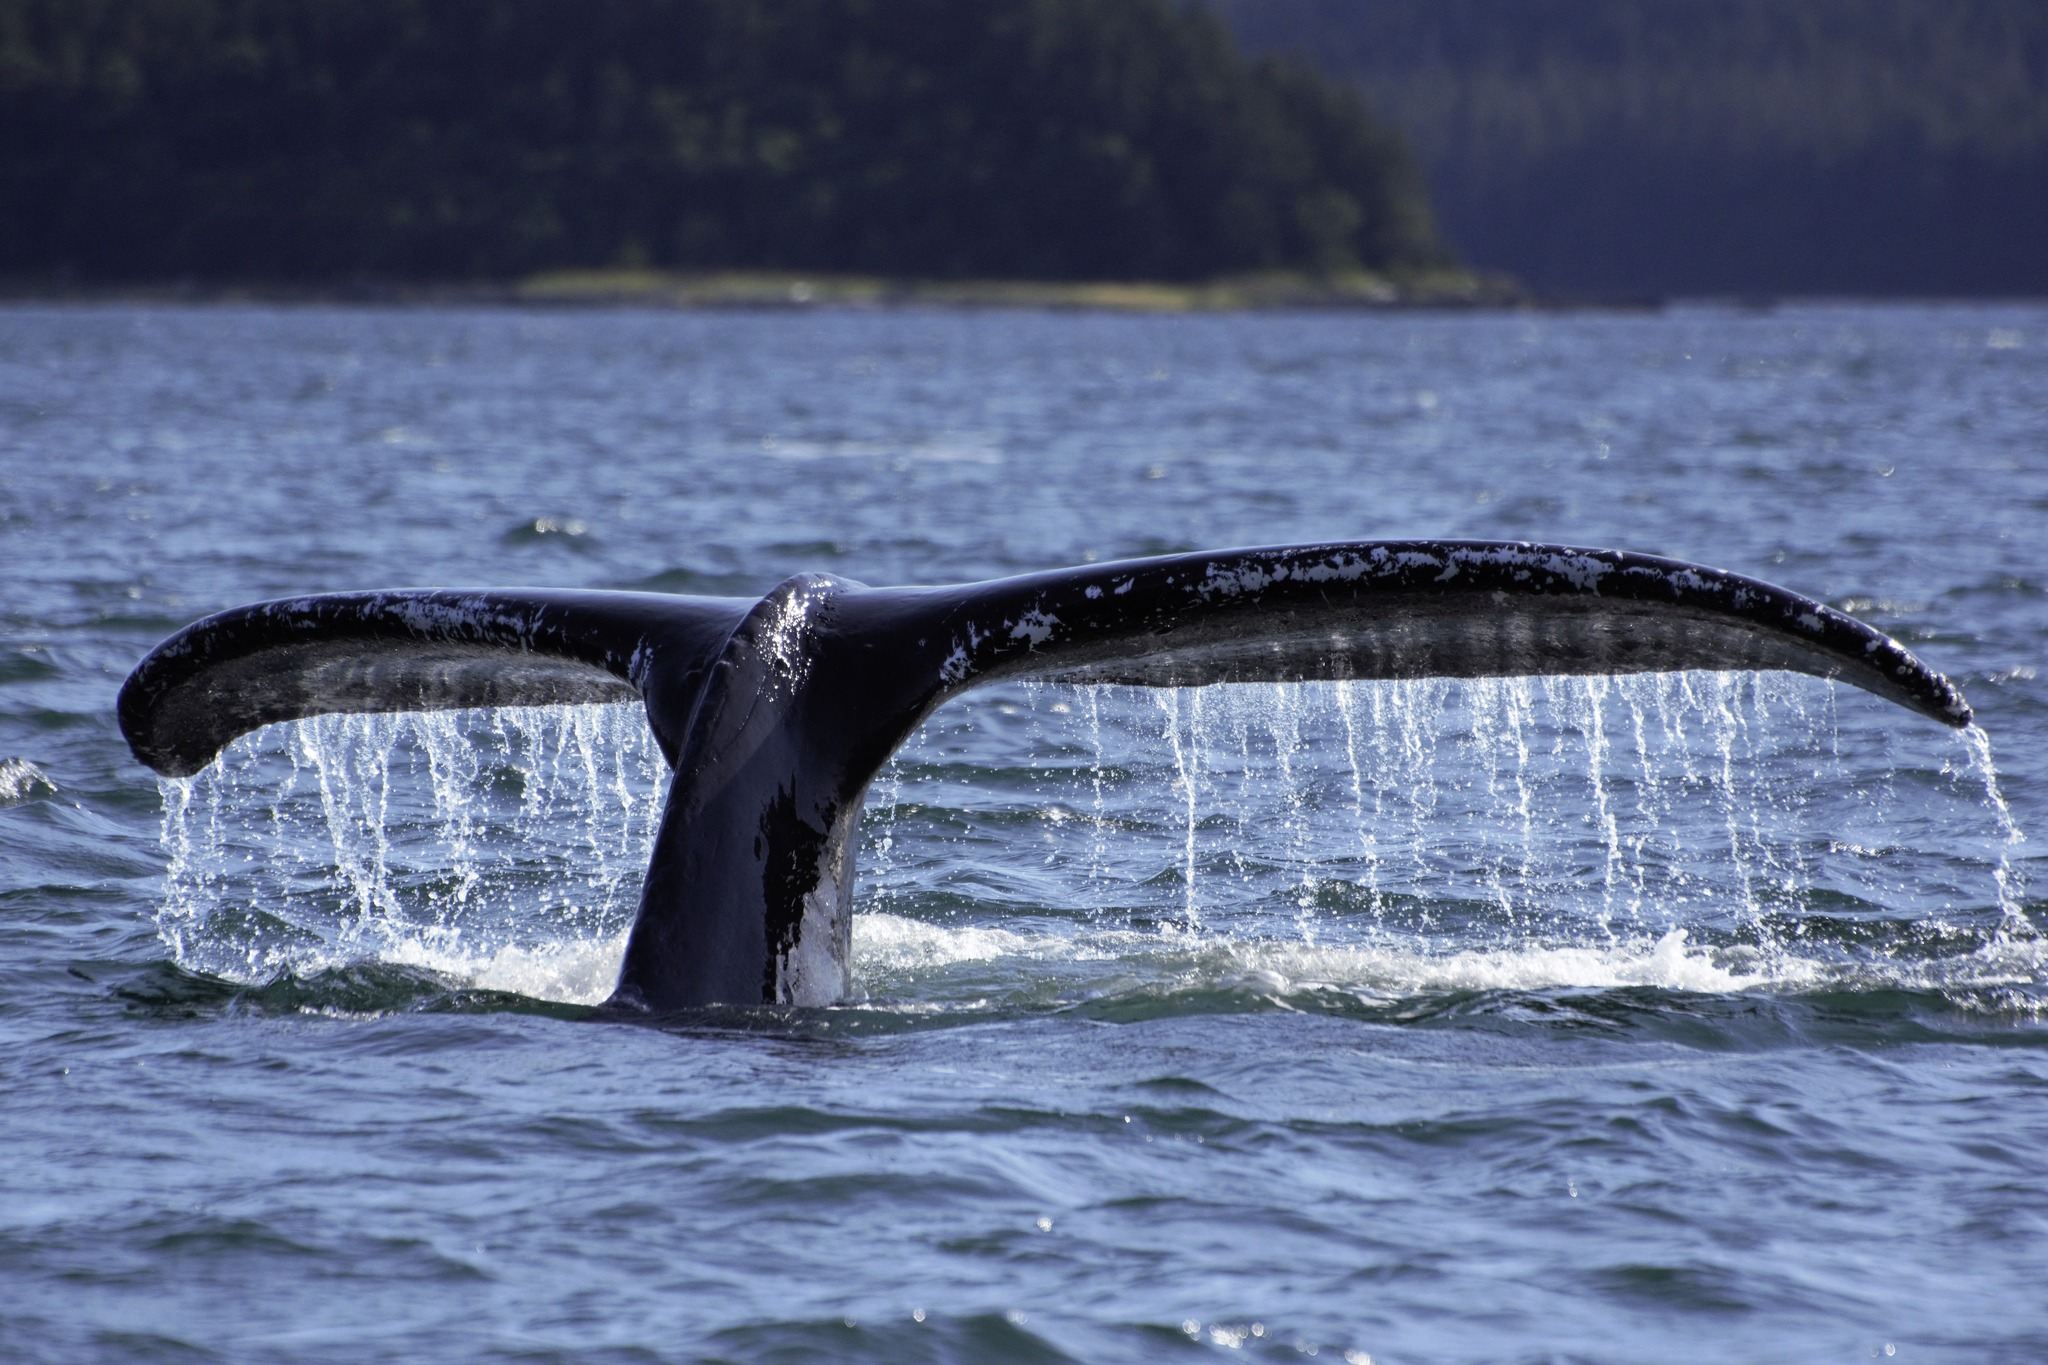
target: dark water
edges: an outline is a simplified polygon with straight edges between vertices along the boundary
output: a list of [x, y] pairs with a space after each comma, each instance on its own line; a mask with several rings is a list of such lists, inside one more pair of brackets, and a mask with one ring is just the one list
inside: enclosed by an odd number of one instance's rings
[[[1145, 1360], [1217, 1353], [1391, 1361], [2048, 1359], [2048, 905], [2036, 889], [2048, 770], [2048, 308], [1684, 311], [1636, 317], [1119, 317], [1017, 313], [788, 316], [236, 309], [0, 311], [0, 1358], [32, 1360]], [[128, 757], [111, 717], [114, 688], [150, 644], [204, 611], [280, 593], [399, 584], [541, 584], [749, 594], [816, 567], [872, 582], [949, 581], [1178, 548], [1399, 535], [1534, 537], [1662, 552], [1760, 574], [1882, 624], [1956, 679], [1978, 709], [1990, 750], [1855, 692], [1782, 675], [1194, 690], [991, 689], [943, 709], [870, 792], [852, 1004], [831, 1011], [722, 1013], [665, 1031], [588, 1019], [615, 966], [663, 773], [632, 710], [602, 709], [322, 721], [260, 733], [193, 782], [161, 786]]]

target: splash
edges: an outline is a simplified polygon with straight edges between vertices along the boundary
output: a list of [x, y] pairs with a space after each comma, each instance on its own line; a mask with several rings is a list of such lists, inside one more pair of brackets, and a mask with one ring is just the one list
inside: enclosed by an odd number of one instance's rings
[[1342, 943], [1151, 932], [1085, 925], [957, 926], [877, 911], [862, 917], [853, 961], [856, 999], [869, 1007], [911, 1012], [980, 1013], [1018, 1007], [1140, 1006], [1197, 1013], [1254, 999], [1282, 1008], [1360, 1005], [1382, 1013], [1469, 995], [1555, 995], [1643, 989], [1697, 994], [1931, 991], [1972, 1012], [2038, 1017], [2044, 1010], [2040, 989], [2048, 966], [2038, 941], [1921, 960], [1848, 957], [1806, 950], [1772, 954], [1704, 941], [1686, 928], [1598, 943], [1522, 943], [1484, 947], [1393, 937]]
[[[1750, 924], [1810, 893], [1820, 873], [1802, 838], [1803, 816], [1826, 805], [1843, 763], [1833, 751], [1830, 710], [1804, 682], [1764, 683], [1758, 675], [1686, 674], [1631, 678], [1439, 680], [1204, 688], [1156, 699], [1169, 762], [1122, 794], [1132, 823], [1172, 827], [1183, 919], [1190, 923], [1256, 903], [1290, 905], [1313, 931], [1317, 909], [1366, 907], [1381, 922], [1412, 912], [1425, 927], [1456, 913], [1475, 913], [1519, 934], [1573, 922], [1608, 940], [1626, 931], [1680, 927], [1658, 917], [1680, 907], [1703, 907]], [[1171, 794], [1167, 809], [1146, 810], [1148, 780]], [[1092, 715], [1112, 710], [1105, 688], [1086, 702]], [[1102, 779], [1089, 773], [1090, 804]]]
[[2002, 920], [2001, 931], [2007, 939], [2030, 939], [2039, 936], [2025, 914], [2023, 906], [2024, 883], [2022, 874], [2014, 861], [2014, 850], [2025, 841], [2025, 836], [2016, 823], [2001, 790], [1988, 734], [1973, 723], [1962, 733], [1970, 758], [1970, 770], [1982, 783], [1985, 800], [1995, 817], [1999, 840], [1994, 877]]
[[585, 1003], [609, 994], [658, 822], [667, 770], [637, 707], [560, 706], [482, 711], [330, 716], [266, 728], [231, 745], [218, 761], [192, 779], [164, 780], [163, 840], [171, 858], [158, 930], [180, 964], [236, 980], [259, 982], [369, 959], [426, 968], [466, 985]]
[[[1870, 705], [1844, 707], [1832, 685], [1786, 675], [1683, 675], [1228, 686], [1176, 691], [1045, 685], [989, 689], [942, 709], [876, 780], [864, 826], [854, 971], [862, 992], [892, 1008], [951, 1008], [971, 999], [1049, 1003], [1123, 993], [1336, 990], [1374, 998], [1427, 991], [1652, 986], [1685, 991], [1796, 990], [1845, 982], [2039, 993], [2044, 971], [2014, 852], [2021, 841], [1980, 731], [1955, 742]], [[332, 717], [272, 727], [239, 741], [199, 777], [163, 783], [169, 874], [158, 929], [182, 965], [257, 983], [368, 961], [431, 971], [455, 984], [588, 1004], [610, 993], [659, 817], [667, 770], [636, 707], [604, 706]]]
[[[1982, 769], [1954, 761], [1956, 740], [1822, 681], [1782, 674], [1699, 674], [1223, 686], [1170, 694], [1109, 687], [999, 691], [943, 710], [890, 770], [890, 790], [920, 799], [872, 811], [871, 844], [885, 842], [899, 862], [877, 868], [864, 904], [951, 931], [984, 924], [1259, 946], [1258, 953], [1326, 952], [1437, 966], [1389, 971], [1390, 989], [1442, 980], [1598, 987], [1651, 983], [1682, 990], [1799, 989], [1818, 984], [2039, 986], [2039, 955], [2003, 948], [2026, 924], [2009, 846], [2017, 832]], [[1036, 710], [1036, 729], [1019, 732], [1019, 707]], [[1031, 751], [1028, 782], [1015, 768], [1018, 747]], [[1249, 969], [1298, 978], [1286, 963]]]
[[1128, 929], [1085, 928], [1068, 931], [943, 926], [882, 911], [863, 917], [854, 962], [856, 984], [872, 998], [902, 998], [916, 984], [942, 992], [948, 983], [984, 987], [992, 976], [1037, 987], [1037, 993], [1072, 1000], [1169, 988], [1239, 990], [1275, 997], [1325, 990], [1390, 1000], [1423, 994], [1475, 991], [1527, 991], [1647, 986], [1698, 992], [1728, 992], [1770, 985], [1810, 985], [1820, 978], [1812, 963], [1792, 963], [1786, 976], [1763, 970], [1754, 959], [1732, 960], [1690, 940], [1686, 930], [1599, 946], [1544, 946], [1428, 952], [1416, 944], [1330, 945], [1298, 939], [1242, 939], [1137, 933]]

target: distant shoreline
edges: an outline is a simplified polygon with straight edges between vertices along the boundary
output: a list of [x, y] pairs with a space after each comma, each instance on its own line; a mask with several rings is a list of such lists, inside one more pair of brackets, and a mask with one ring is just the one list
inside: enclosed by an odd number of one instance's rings
[[675, 272], [638, 269], [553, 271], [503, 283], [430, 284], [372, 281], [318, 285], [179, 281], [137, 284], [70, 283], [44, 280], [0, 282], [0, 302], [341, 304], [620, 307], [685, 310], [864, 308], [1022, 309], [1163, 314], [1199, 312], [1302, 310], [1434, 310], [1515, 309], [1542, 305], [1509, 278], [1450, 270], [1394, 276], [1357, 272], [1321, 277], [1281, 273], [1239, 276], [1199, 283], [1135, 281], [901, 280], [880, 277], [780, 271]]
[[1505, 275], [1446, 271], [1396, 279], [1362, 272], [1329, 279], [1277, 273], [1197, 283], [1142, 281], [906, 280], [806, 272], [553, 271], [509, 282], [427, 283], [370, 280], [326, 284], [194, 281], [106, 283], [0, 278], [0, 305], [103, 305], [449, 307], [781, 312], [910, 309], [969, 311], [1020, 310], [1167, 315], [1237, 311], [1643, 313], [1692, 306], [1761, 313], [1796, 305], [1908, 304], [1930, 306], [2027, 305], [2048, 304], [2048, 296], [2021, 294], [1783, 294], [1614, 297], [1538, 294]]

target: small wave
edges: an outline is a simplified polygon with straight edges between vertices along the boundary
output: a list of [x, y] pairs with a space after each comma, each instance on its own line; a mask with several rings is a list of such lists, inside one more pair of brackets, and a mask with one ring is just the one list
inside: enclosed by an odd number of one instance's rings
[[627, 933], [532, 942], [494, 943], [433, 927], [392, 922], [373, 926], [334, 941], [299, 939], [251, 944], [233, 931], [190, 930], [169, 941], [178, 967], [243, 987], [265, 988], [282, 981], [310, 981], [372, 967], [420, 974], [446, 984], [450, 990], [508, 994], [546, 1002], [582, 1006], [602, 1004], [613, 992], [625, 952]]
[[558, 543], [584, 549], [591, 527], [583, 520], [575, 517], [543, 515], [523, 520], [508, 528], [501, 537], [502, 543], [509, 546], [536, 545], [546, 543]]
[[54, 794], [57, 789], [55, 782], [36, 764], [20, 757], [0, 758], [0, 803], [11, 803], [25, 800], [32, 796]]

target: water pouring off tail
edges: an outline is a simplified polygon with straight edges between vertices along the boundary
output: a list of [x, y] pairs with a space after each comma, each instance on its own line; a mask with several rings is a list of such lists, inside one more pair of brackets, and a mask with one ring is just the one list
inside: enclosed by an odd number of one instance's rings
[[[1815, 601], [1736, 575], [1649, 556], [1512, 543], [1388, 542], [1244, 550], [1130, 561], [953, 587], [874, 589], [817, 574], [792, 578], [758, 601], [595, 592], [397, 591], [298, 598], [241, 608], [195, 623], [151, 652], [121, 690], [120, 722], [138, 758], [171, 778], [205, 770], [228, 742], [269, 722], [317, 716], [641, 700], [654, 744], [673, 771], [612, 1000], [619, 1007], [667, 1011], [717, 1003], [829, 1003], [847, 994], [858, 817], [873, 778], [940, 703], [987, 682], [1031, 679], [1096, 687], [1201, 688], [1211, 684], [1499, 679], [1474, 738], [1491, 749], [1526, 744], [1529, 675], [1579, 676], [1597, 697], [1604, 678], [1648, 673], [1781, 670], [1843, 680], [1954, 727], [1971, 714], [1954, 687], [1887, 637]], [[1598, 774], [1614, 747], [1601, 719], [1586, 731], [1604, 895], [1626, 897], [1627, 852]], [[1371, 873], [1402, 821], [1365, 822], [1366, 800], [1397, 804], [1414, 793], [1365, 792], [1351, 763], [1367, 896], [1388, 896]], [[1525, 762], [1493, 767], [1494, 801], [1511, 787], [1534, 876], [1541, 801]], [[1186, 820], [1184, 916], [1193, 918], [1199, 767], [1176, 748]], [[1200, 731], [1170, 692], [1164, 731], [1176, 746]], [[1373, 723], [1342, 690], [1343, 733], [1354, 748]], [[1313, 811], [1296, 810], [1287, 835], [1304, 849], [1319, 837]], [[420, 730], [429, 769], [463, 763]], [[1512, 917], [1517, 896], [1498, 871], [1488, 893]], [[377, 896], [378, 879], [356, 877], [351, 894]], [[1319, 893], [1309, 877], [1298, 891], [1305, 911]], [[337, 779], [317, 762], [323, 798]]]

